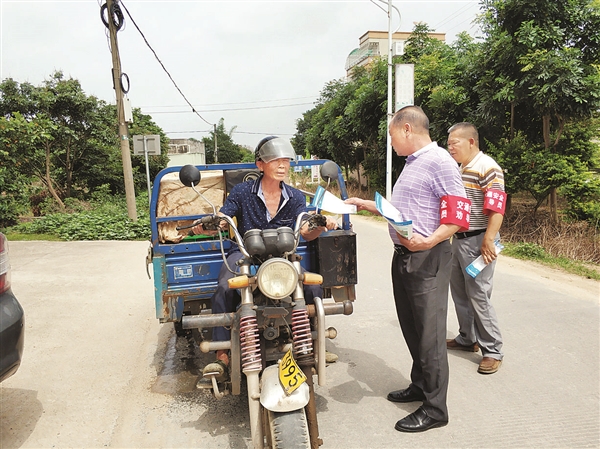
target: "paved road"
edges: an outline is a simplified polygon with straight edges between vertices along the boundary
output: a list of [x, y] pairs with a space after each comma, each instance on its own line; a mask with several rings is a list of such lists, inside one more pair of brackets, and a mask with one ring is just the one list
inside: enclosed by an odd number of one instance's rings
[[[0, 385], [0, 448], [100, 447], [131, 448], [170, 447], [247, 448], [250, 440], [245, 397], [227, 397], [220, 401], [194, 389], [196, 377], [206, 357], [198, 359], [196, 347], [185, 339], [176, 339], [171, 326], [160, 326], [154, 317], [153, 284], [145, 275], [144, 260], [148, 245], [144, 242], [10, 242], [13, 271], [13, 288], [26, 310], [25, 358], [18, 373]], [[494, 298], [505, 340], [505, 361], [499, 373], [485, 377], [476, 373], [480, 354], [450, 353], [449, 426], [421, 434], [409, 435], [394, 431], [394, 422], [415, 409], [419, 404], [394, 404], [384, 400], [388, 391], [407, 386], [411, 361], [402, 338], [392, 302], [389, 269], [392, 250], [384, 225], [376, 221], [357, 217], [359, 264], [358, 299], [351, 317], [330, 317], [328, 324], [338, 328], [338, 338], [328, 343], [328, 348], [340, 355], [340, 360], [327, 368], [327, 386], [317, 388], [317, 403], [324, 448], [387, 448], [446, 447], [451, 448], [600, 447], [599, 372], [600, 284], [501, 256], [497, 268]], [[448, 337], [454, 336], [458, 325], [451, 305], [448, 321]]]

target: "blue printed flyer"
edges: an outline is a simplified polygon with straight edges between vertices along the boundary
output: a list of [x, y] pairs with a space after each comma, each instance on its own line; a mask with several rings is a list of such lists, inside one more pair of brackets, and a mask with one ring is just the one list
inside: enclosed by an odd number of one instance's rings
[[400, 235], [408, 239], [412, 238], [412, 220], [402, 221], [400, 212], [378, 192], [375, 193], [375, 202], [377, 210]]
[[321, 210], [334, 214], [355, 214], [357, 210], [355, 205], [347, 204], [342, 200], [324, 189], [323, 187], [319, 186], [316, 191], [311, 205]]

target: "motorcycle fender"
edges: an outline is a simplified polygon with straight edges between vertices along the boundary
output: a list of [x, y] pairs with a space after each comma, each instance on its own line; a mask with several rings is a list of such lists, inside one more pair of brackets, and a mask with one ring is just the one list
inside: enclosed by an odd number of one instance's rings
[[261, 385], [260, 402], [264, 408], [274, 412], [287, 412], [297, 410], [303, 408], [309, 401], [310, 392], [306, 382], [288, 396], [279, 382], [277, 365], [272, 365], [263, 370], [261, 378]]

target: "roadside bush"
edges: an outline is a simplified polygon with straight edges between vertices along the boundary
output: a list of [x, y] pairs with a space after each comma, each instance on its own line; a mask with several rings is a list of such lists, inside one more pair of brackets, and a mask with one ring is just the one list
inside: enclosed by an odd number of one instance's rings
[[141, 193], [136, 200], [136, 206], [138, 221], [134, 222], [128, 218], [126, 201], [124, 197], [111, 195], [101, 189], [94, 194], [90, 203], [76, 200], [69, 201], [68, 208], [69, 212], [55, 212], [33, 220], [14, 226], [11, 231], [26, 234], [47, 234], [54, 235], [63, 240], [144, 240], [150, 238], [150, 230], [148, 196], [147, 192]]
[[569, 217], [573, 219], [586, 221], [596, 228], [600, 228], [600, 179], [590, 173], [580, 173], [572, 182], [564, 186], [560, 189], [560, 193], [566, 198], [568, 206], [566, 211]]
[[93, 211], [69, 214], [65, 213], [51, 214], [27, 223], [23, 223], [12, 228], [13, 231], [28, 234], [50, 234], [58, 236], [60, 239], [69, 241], [74, 240], [141, 240], [150, 238], [150, 225], [148, 217], [140, 217], [137, 222], [131, 221], [125, 211], [117, 214]]
[[543, 247], [537, 244], [533, 243], [528, 243], [520, 242], [514, 244], [512, 248], [512, 255], [515, 257], [538, 260], [544, 259], [547, 255]]

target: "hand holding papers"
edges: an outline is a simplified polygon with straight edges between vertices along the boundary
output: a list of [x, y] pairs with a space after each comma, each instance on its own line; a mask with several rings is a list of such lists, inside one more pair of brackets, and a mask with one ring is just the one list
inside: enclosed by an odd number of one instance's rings
[[347, 204], [342, 200], [324, 189], [323, 187], [319, 186], [316, 191], [311, 205], [317, 208], [333, 214], [355, 214], [357, 210], [355, 205]]
[[412, 238], [412, 220], [406, 221], [402, 221], [400, 213], [395, 207], [380, 194], [376, 191], [375, 198], [375, 203], [377, 210], [400, 235], [408, 239]]

